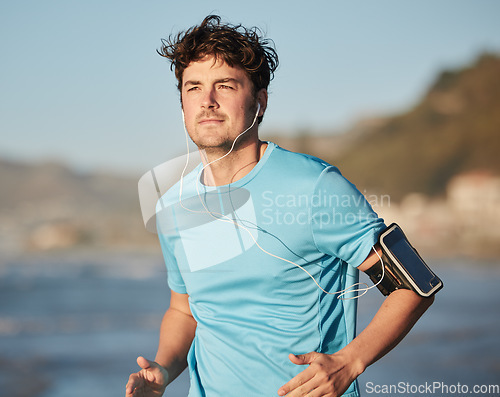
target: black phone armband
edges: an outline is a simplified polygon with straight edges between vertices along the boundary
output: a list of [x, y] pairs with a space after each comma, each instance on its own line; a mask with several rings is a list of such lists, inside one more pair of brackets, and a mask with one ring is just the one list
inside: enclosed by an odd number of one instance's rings
[[399, 226], [393, 223], [380, 234], [379, 239], [379, 244], [382, 250], [382, 255], [383, 269], [380, 260], [365, 272], [381, 292], [386, 296], [398, 289], [407, 289], [412, 290], [423, 297], [429, 297], [436, 293], [444, 285], [439, 278], [428, 266], [408, 240]]

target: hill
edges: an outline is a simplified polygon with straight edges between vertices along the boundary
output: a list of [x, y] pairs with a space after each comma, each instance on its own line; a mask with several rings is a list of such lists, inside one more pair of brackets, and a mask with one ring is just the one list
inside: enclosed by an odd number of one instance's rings
[[2, 190], [0, 196], [0, 252], [18, 252], [28, 250], [60, 249], [91, 246], [107, 248], [117, 246], [139, 246], [154, 243], [154, 237], [145, 231], [140, 210], [137, 189], [137, 178], [95, 173], [84, 174], [76, 172], [63, 165], [55, 163], [27, 164], [0, 159], [0, 179], [2, 183]]
[[[303, 136], [295, 140], [275, 138], [278, 143], [282, 142], [288, 147], [316, 155], [338, 166], [346, 176], [362, 190], [388, 194], [395, 200], [399, 200], [409, 193], [417, 192], [430, 196], [438, 196], [443, 194], [449, 181], [457, 174], [478, 170], [500, 175], [500, 68], [500, 56], [491, 54], [484, 54], [473, 64], [462, 69], [442, 71], [428, 91], [413, 108], [394, 116], [362, 121], [342, 135], [329, 137]], [[320, 141], [321, 145], [315, 145], [313, 141]]]

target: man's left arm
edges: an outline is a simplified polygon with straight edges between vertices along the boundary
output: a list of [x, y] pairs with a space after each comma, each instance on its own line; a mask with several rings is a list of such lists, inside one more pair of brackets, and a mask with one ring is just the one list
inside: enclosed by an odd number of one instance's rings
[[[370, 323], [355, 339], [344, 348], [333, 354], [324, 354], [315, 352], [299, 355], [290, 354], [290, 360], [296, 365], [307, 365], [309, 366], [277, 391], [278, 395], [291, 397], [306, 396], [310, 397], [323, 396], [341, 396], [355, 379], [370, 365], [382, 357], [398, 344], [432, 303], [434, 297], [426, 298], [421, 297], [412, 291], [400, 289], [393, 292], [386, 298]], [[373, 251], [358, 268], [362, 271], [366, 271], [380, 259]]]

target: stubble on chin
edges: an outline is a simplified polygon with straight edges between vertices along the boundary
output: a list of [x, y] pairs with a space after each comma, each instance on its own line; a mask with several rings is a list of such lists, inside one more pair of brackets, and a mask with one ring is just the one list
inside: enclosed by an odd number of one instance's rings
[[[199, 149], [207, 152], [224, 154], [230, 151], [231, 149], [236, 150], [245, 144], [251, 137], [249, 133], [239, 135], [253, 124], [253, 116], [248, 118], [245, 123], [245, 126], [241, 127], [241, 131], [233, 132], [228, 124], [228, 118], [223, 114], [211, 110], [209, 111], [205, 110], [196, 115], [193, 128], [195, 132], [194, 136], [190, 134], [191, 139]], [[222, 120], [220, 126], [205, 127], [199, 124], [205, 119], [213, 119]], [[256, 111], [257, 106], [256, 101], [251, 105], [251, 110]]]
[[195, 135], [190, 137], [192, 140], [199, 149], [209, 151], [230, 150], [232, 142], [227, 131], [222, 127], [217, 128], [195, 128]]

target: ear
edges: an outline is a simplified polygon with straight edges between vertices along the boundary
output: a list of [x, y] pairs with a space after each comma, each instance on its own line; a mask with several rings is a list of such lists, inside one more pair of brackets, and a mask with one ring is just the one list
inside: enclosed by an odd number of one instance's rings
[[260, 117], [261, 117], [265, 114], [266, 108], [267, 110], [268, 94], [267, 89], [262, 88], [264, 89], [259, 90], [257, 94], [257, 101], [260, 105], [260, 109], [258, 115]]

